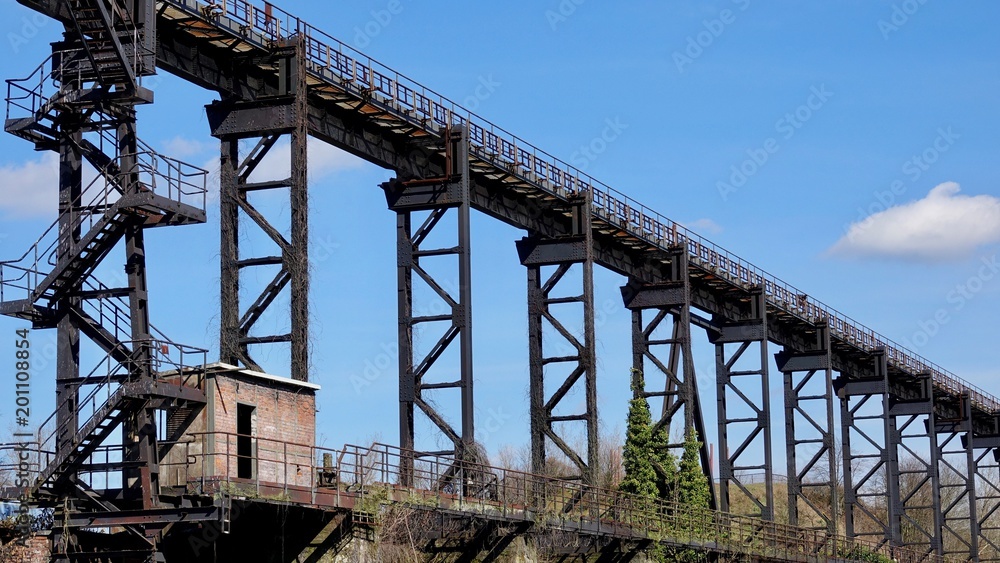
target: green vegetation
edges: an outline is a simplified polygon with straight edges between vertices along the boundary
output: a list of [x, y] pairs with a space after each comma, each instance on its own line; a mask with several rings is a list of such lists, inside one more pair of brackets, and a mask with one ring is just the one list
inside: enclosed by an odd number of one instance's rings
[[[650, 499], [650, 508], [655, 508], [654, 500], [676, 500], [695, 516], [686, 521], [686, 529], [663, 530], [667, 535], [678, 534], [703, 537], [709, 535], [709, 530], [700, 529], [698, 514], [703, 510], [708, 514], [710, 503], [709, 483], [700, 465], [700, 443], [696, 434], [693, 430], [686, 435], [683, 454], [679, 462], [668, 450], [669, 438], [666, 428], [653, 426], [648, 401], [640, 394], [645, 387], [642, 372], [632, 369], [633, 398], [630, 402], [627, 420], [626, 438], [622, 457], [626, 475], [619, 486], [620, 491]], [[707, 555], [691, 549], [676, 549], [657, 544], [646, 551], [654, 561], [699, 561], [706, 560]], [[651, 516], [659, 511], [651, 511]]]
[[619, 491], [655, 499], [658, 494], [657, 473], [654, 467], [652, 448], [652, 424], [650, 410], [647, 400], [641, 396], [641, 390], [645, 388], [642, 372], [632, 369], [632, 384], [633, 398], [630, 402], [627, 420], [626, 438], [622, 458], [626, 476], [619, 485]]

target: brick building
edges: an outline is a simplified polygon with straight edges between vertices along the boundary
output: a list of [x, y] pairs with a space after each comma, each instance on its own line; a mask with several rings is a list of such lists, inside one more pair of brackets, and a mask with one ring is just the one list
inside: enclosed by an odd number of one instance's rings
[[182, 486], [191, 479], [214, 478], [227, 480], [310, 486], [313, 478], [310, 468], [315, 465], [313, 448], [315, 444], [315, 396], [318, 385], [217, 363], [209, 366], [205, 386], [207, 406], [196, 413], [175, 413], [167, 423], [167, 434], [182, 434], [161, 462], [161, 485]]

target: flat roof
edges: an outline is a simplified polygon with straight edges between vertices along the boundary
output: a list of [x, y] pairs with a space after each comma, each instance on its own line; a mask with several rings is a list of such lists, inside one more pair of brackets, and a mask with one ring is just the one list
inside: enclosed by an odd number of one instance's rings
[[208, 376], [232, 374], [237, 374], [253, 378], [316, 391], [320, 390], [321, 386], [317, 384], [305, 381], [301, 381], [293, 379], [242, 368], [221, 362], [216, 362], [206, 366]]

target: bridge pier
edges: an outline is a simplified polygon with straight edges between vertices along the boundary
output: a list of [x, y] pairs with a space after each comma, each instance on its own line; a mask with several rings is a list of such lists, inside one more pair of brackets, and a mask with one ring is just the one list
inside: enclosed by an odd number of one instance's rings
[[919, 390], [919, 395], [911, 398], [896, 398], [890, 401], [889, 434], [898, 452], [899, 468], [894, 478], [899, 484], [899, 499], [894, 511], [900, 522], [902, 546], [925, 549], [928, 554], [941, 555], [943, 551], [941, 533], [942, 528], [938, 463], [939, 453], [935, 436], [936, 420], [932, 380], [930, 374], [925, 372], [914, 376], [914, 387]]
[[1000, 561], [1000, 521], [997, 517], [1000, 513], [1000, 414], [996, 414], [992, 418], [988, 432], [974, 434], [962, 439], [969, 441], [972, 453], [972, 466], [974, 470], [974, 487], [977, 503], [977, 518], [973, 524], [977, 533], [977, 540], [980, 551], [977, 561], [985, 562], [989, 561], [993, 562]]
[[[423, 413], [453, 447], [452, 451], [424, 453], [454, 455], [456, 461], [484, 461], [476, 459], [473, 390], [470, 199], [468, 131], [460, 127], [446, 131], [443, 150], [445, 154], [445, 175], [438, 178], [404, 180], [396, 179], [382, 185], [389, 208], [397, 213], [397, 242], [400, 445], [405, 450], [417, 450], [414, 424], [416, 409]], [[456, 389], [460, 392], [461, 425], [456, 429], [433, 405], [444, 401], [429, 401], [426, 392]], [[456, 215], [456, 243], [451, 247], [428, 249], [423, 244], [448, 213]], [[416, 358], [413, 342], [414, 330], [421, 325], [444, 325], [448, 327], [423, 358]], [[457, 257], [457, 285], [435, 279], [425, 266], [429, 259], [450, 256]], [[437, 302], [414, 308], [414, 274], [437, 298]], [[449, 369], [441, 367], [441, 356], [457, 342], [459, 352], [458, 365]], [[428, 377], [454, 376], [458, 378], [448, 381], [427, 381]], [[414, 460], [404, 460], [408, 467], [402, 473], [407, 480]], [[415, 230], [413, 223], [418, 214], [426, 216]], [[433, 310], [435, 304], [443, 310]]]
[[[532, 472], [546, 475], [546, 444], [549, 440], [566, 456], [580, 473], [568, 477], [578, 478], [585, 484], [595, 484], [598, 455], [598, 431], [593, 270], [594, 264], [591, 203], [589, 197], [585, 195], [571, 199], [572, 233], [564, 237], [548, 238], [534, 234], [516, 242], [521, 263], [527, 268], [528, 315]], [[579, 304], [582, 315], [582, 335], [560, 321], [552, 305]], [[553, 294], [574, 265], [581, 265], [581, 294], [558, 297]], [[586, 438], [586, 451], [580, 452], [565, 440], [557, 425], [572, 424], [583, 427]], [[567, 396], [582, 381], [585, 405], [583, 413], [568, 413], [558, 410]], [[546, 325], [558, 336], [556, 342], [545, 343]], [[551, 366], [569, 366], [569, 373], [557, 372]], [[558, 386], [550, 395], [546, 390], [546, 382]]]
[[942, 549], [944, 556], [967, 557], [972, 561], [979, 561], [979, 524], [975, 482], [975, 455], [972, 437], [974, 432], [971, 394], [967, 391], [959, 396], [955, 404], [957, 416], [945, 418], [939, 415], [935, 422], [935, 432], [941, 500]]
[[[724, 512], [731, 512], [732, 503], [731, 493], [751, 500], [757, 511], [750, 515], [774, 521], [774, 506], [768, 343], [766, 301], [762, 287], [756, 287], [751, 292], [749, 320], [733, 322], [717, 316], [713, 319], [714, 329], [709, 331], [709, 338], [716, 350], [716, 384], [717, 388], [720, 484], [719, 489], [719, 507]], [[745, 480], [744, 472], [762, 472], [764, 476], [764, 496], [754, 492]], [[751, 409], [752, 416], [736, 416], [734, 406]], [[760, 463], [741, 460], [760, 458]]]
[[[220, 361], [263, 372], [251, 353], [251, 347], [287, 343], [290, 347], [290, 376], [303, 382], [309, 380], [308, 339], [308, 300], [309, 278], [308, 249], [308, 202], [307, 181], [308, 103], [304, 49], [302, 41], [289, 46], [276, 48], [273, 55], [280, 69], [279, 94], [250, 101], [222, 100], [206, 107], [212, 135], [221, 141], [220, 202], [220, 306]], [[250, 193], [288, 188], [291, 231], [290, 241], [250, 202]], [[286, 287], [290, 287], [290, 333], [275, 335], [251, 335], [253, 328]], [[283, 136], [290, 137], [290, 174], [288, 178], [250, 181], [250, 177]], [[240, 212], [249, 217], [277, 248], [273, 256], [241, 257], [239, 224]], [[279, 270], [254, 301], [242, 313], [240, 303], [241, 273], [246, 270], [279, 266]], [[255, 147], [245, 156], [240, 155], [239, 142], [245, 139], [258, 139]]]
[[[861, 537], [880, 544], [901, 545], [902, 541], [898, 516], [894, 511], [899, 502], [898, 453], [890, 429], [890, 401], [887, 358], [884, 348], [873, 353], [874, 371], [872, 377], [852, 378], [844, 372], [834, 383], [840, 399], [843, 473], [845, 534], [850, 538]], [[860, 439], [860, 448], [855, 442], [855, 437]]]
[[[800, 507], [805, 506], [810, 519], [817, 518], [823, 522], [822, 526], [803, 526], [810, 528], [825, 529], [829, 535], [837, 535], [839, 516], [839, 496], [835, 448], [831, 345], [829, 329], [825, 322], [818, 322], [816, 326], [814, 350], [800, 352], [787, 349], [775, 354], [777, 367], [784, 375], [784, 384], [788, 502], [789, 525], [800, 526]], [[799, 453], [808, 455], [800, 461]]]
[[[691, 289], [688, 274], [688, 255], [685, 249], [679, 248], [672, 253], [669, 271], [670, 281], [653, 284], [647, 284], [635, 279], [621, 289], [625, 307], [632, 312], [632, 339], [633, 369], [643, 373], [648, 388], [651, 380], [662, 380], [663, 384], [656, 391], [642, 390], [642, 396], [647, 399], [658, 398], [662, 400], [659, 417], [654, 420], [654, 431], [665, 430], [669, 436], [675, 428], [675, 418], [680, 419], [684, 438], [693, 430], [701, 443], [701, 465], [710, 484], [712, 480], [708, 448], [700, 399], [697, 390], [697, 377], [691, 345]], [[668, 445], [679, 459], [683, 449], [683, 440]], [[661, 328], [669, 317], [671, 326], [668, 337]], [[715, 489], [711, 487], [711, 507], [715, 508]], [[646, 310], [653, 314], [648, 320], [643, 318]]]

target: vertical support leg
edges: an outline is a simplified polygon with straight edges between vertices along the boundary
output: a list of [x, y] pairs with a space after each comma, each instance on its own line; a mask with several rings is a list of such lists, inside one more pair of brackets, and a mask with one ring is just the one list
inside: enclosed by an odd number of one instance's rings
[[[131, 333], [133, 344], [130, 377], [134, 379], [145, 379], [155, 377], [152, 361], [153, 345], [150, 334], [144, 233], [141, 220], [130, 225], [125, 235], [126, 259], [125, 268], [128, 280]], [[127, 488], [131, 494], [142, 500], [143, 507], [147, 509], [155, 507], [158, 502], [158, 466], [155, 419], [155, 412], [152, 408], [142, 407], [126, 420], [123, 434], [130, 452], [127, 458], [140, 462], [139, 468], [128, 473]], [[118, 128], [118, 144], [119, 164], [123, 177], [121, 183], [128, 193], [138, 193], [141, 188], [135, 156], [139, 150], [134, 115], [122, 121]]]
[[971, 394], [964, 392], [955, 406], [957, 417], [937, 417], [935, 436], [939, 459], [938, 468], [940, 487], [942, 534], [942, 552], [947, 557], [966, 558], [972, 561], [977, 560], [979, 555], [978, 511], [975, 487], [975, 458], [972, 445], [973, 423]]
[[[263, 370], [251, 354], [251, 347], [280, 344], [289, 346], [289, 373], [294, 380], [307, 381], [309, 377], [309, 360], [308, 163], [308, 96], [304, 37], [299, 37], [292, 45], [275, 48], [274, 58], [279, 71], [279, 95], [249, 104], [229, 100], [213, 103], [206, 108], [213, 135], [221, 140], [220, 205], [221, 310], [220, 327], [220, 357], [222, 361], [256, 370]], [[287, 238], [251, 203], [250, 194], [267, 190], [280, 190], [288, 188], [291, 236]], [[251, 180], [251, 176], [282, 137], [287, 135], [290, 141], [289, 176], [281, 179]], [[267, 236], [276, 248], [271, 256], [241, 256], [239, 245], [241, 212]], [[289, 315], [290, 330], [284, 334], [256, 334], [258, 321], [288, 287]], [[268, 268], [279, 265], [279, 270], [256, 298], [243, 309], [240, 301], [242, 270]], [[257, 145], [244, 157], [240, 156], [239, 143], [241, 139], [257, 139]], [[261, 111], [269, 112], [267, 119], [259, 119]]]
[[977, 535], [978, 551], [976, 560], [982, 562], [1000, 562], [1000, 448], [1000, 415], [993, 415], [989, 430], [980, 429], [966, 438], [972, 457], [970, 467], [974, 468], [974, 488], [977, 507], [977, 519], [974, 524]]
[[[57, 331], [56, 403], [58, 408], [56, 426], [71, 431], [57, 437], [56, 450], [61, 453], [68, 447], [79, 424], [77, 411], [79, 399], [78, 386], [71, 381], [80, 376], [80, 333], [65, 310], [60, 310]], [[79, 205], [82, 191], [82, 156], [76, 148], [83, 137], [77, 128], [79, 124], [67, 118], [67, 134], [60, 140], [59, 153], [59, 233], [66, 247], [60, 247], [59, 256], [69, 256], [69, 245], [78, 242], [82, 233], [80, 227], [74, 224], [76, 217], [72, 208]], [[79, 299], [68, 298], [68, 307], [79, 306]]]
[[[531, 433], [532, 471], [543, 474], [547, 471], [546, 445], [550, 440], [580, 473], [573, 475], [561, 475], [565, 478], [577, 478], [587, 485], [595, 484], [598, 459], [598, 432], [593, 274], [593, 246], [589, 199], [573, 201], [574, 235], [552, 239], [530, 236], [517, 242], [519, 256], [528, 273], [528, 284]], [[558, 319], [551, 306], [561, 304], [581, 304], [582, 326], [579, 331], [572, 331]], [[579, 295], [555, 296], [556, 289], [575, 264], [582, 269], [581, 291]], [[567, 441], [559, 427], [568, 423], [582, 424], [586, 442], [586, 452], [580, 452]], [[566, 412], [559, 408], [569, 402], [567, 396], [581, 385], [584, 396], [584, 412]], [[544, 328], [550, 327], [559, 340], [545, 344]], [[559, 385], [551, 395], [546, 394], [545, 382], [555, 378]], [[555, 366], [569, 366], [569, 375], [555, 371]], [[551, 274], [546, 273], [546, 268], [552, 268]]]
[[220, 304], [221, 308], [220, 327], [220, 361], [233, 365], [247, 365], [248, 361], [241, 352], [240, 316], [239, 219], [239, 200], [240, 196], [238, 184], [239, 152], [239, 140], [228, 137], [221, 140], [220, 196]]
[[543, 338], [543, 315], [546, 310], [546, 292], [542, 289], [542, 266], [530, 265], [526, 267], [527, 277], [528, 336], [529, 344], [529, 393], [531, 472], [544, 476], [546, 468], [546, 431], [548, 424], [546, 419], [544, 378], [545, 372]]
[[597, 374], [594, 278], [594, 261], [591, 220], [592, 214], [588, 199], [586, 204], [577, 208], [578, 213], [577, 222], [579, 229], [585, 233], [589, 242], [586, 246], [586, 255], [582, 264], [583, 274], [583, 293], [582, 298], [584, 321], [584, 338], [583, 347], [580, 351], [581, 365], [584, 371], [586, 435], [587, 441], [587, 470], [583, 476], [583, 484], [596, 485], [599, 462], [599, 434], [597, 402]]
[[898, 474], [897, 454], [889, 424], [889, 388], [887, 358], [884, 350], [875, 351], [873, 369], [871, 377], [852, 377], [849, 372], [844, 371], [835, 383], [841, 406], [841, 437], [845, 514], [845, 532], [848, 538], [863, 538], [878, 544], [900, 545], [898, 520], [893, 513], [899, 497], [898, 483], [893, 476]]
[[410, 454], [415, 448], [414, 408], [417, 382], [414, 377], [413, 328], [413, 268], [413, 249], [411, 213], [397, 213], [397, 282], [399, 373], [399, 417], [400, 447], [403, 451], [401, 473], [402, 485], [407, 486], [412, 485], [413, 473], [413, 459]]
[[[832, 537], [838, 533], [840, 499], [837, 458], [835, 453], [834, 398], [832, 383], [832, 365], [829, 330], [826, 323], [817, 323], [816, 336], [816, 349], [806, 352], [783, 351], [776, 354], [777, 366], [784, 376], [786, 438], [788, 475], [788, 504], [789, 524], [824, 530]], [[799, 516], [801, 507], [809, 511], [806, 519]], [[822, 522], [811, 527], [807, 522]]]
[[291, 135], [291, 168], [290, 185], [291, 241], [290, 255], [286, 257], [291, 289], [291, 377], [301, 381], [309, 381], [309, 360], [308, 356], [309, 336], [308, 328], [309, 310], [308, 215], [308, 167], [307, 150], [309, 129], [308, 124], [309, 106], [307, 89], [306, 50], [306, 36], [299, 34], [292, 60], [290, 81], [295, 112], [295, 125]]
[[[420, 450], [404, 459], [404, 479], [410, 479], [414, 460], [422, 454], [453, 455], [457, 462], [442, 478], [441, 486], [458, 479], [461, 461], [483, 461], [476, 459], [472, 343], [471, 210], [468, 158], [468, 138], [465, 129], [459, 128], [445, 134], [446, 173], [445, 177], [404, 181], [395, 180], [383, 185], [389, 207], [397, 213], [397, 271], [399, 322], [398, 328], [399, 356], [400, 445], [405, 450]], [[417, 441], [415, 433], [415, 412], [421, 412], [453, 447], [448, 451], [432, 451], [420, 446], [428, 440]], [[457, 227], [454, 244], [446, 248], [427, 248], [426, 240], [448, 214], [454, 214]], [[459, 394], [460, 426], [453, 425], [436, 408], [430, 394], [442, 397], [445, 390], [457, 390]], [[425, 267], [430, 260], [451, 256], [457, 263], [457, 286], [434, 278]], [[414, 333], [423, 327], [443, 329], [443, 335], [425, 353], [419, 354], [414, 347]], [[418, 307], [428, 313], [415, 313], [414, 284], [417, 280], [435, 297], [429, 302]], [[456, 345], [458, 349], [458, 365], [447, 366], [441, 359], [447, 349]], [[442, 376], [454, 379], [441, 381]]]
[[[773, 520], [775, 516], [774, 505], [773, 468], [770, 423], [770, 392], [766, 302], [762, 288], [755, 288], [751, 296], [749, 320], [742, 322], [728, 322], [720, 318], [713, 319], [718, 332], [708, 334], [716, 349], [716, 371], [718, 410], [719, 462], [720, 473], [719, 506], [722, 511], [731, 512], [732, 494], [751, 501], [756, 510], [747, 515]], [[747, 479], [754, 474], [763, 475], [764, 493], [762, 497]]]
[[467, 451], [475, 442], [475, 423], [473, 383], [472, 292], [471, 259], [471, 201], [469, 167], [469, 143], [466, 129], [459, 131], [458, 142], [451, 144], [452, 150], [453, 175], [457, 176], [459, 186], [461, 201], [457, 209], [458, 219], [458, 261], [459, 301], [454, 312], [453, 322], [459, 332], [461, 414], [462, 412], [462, 443]]
[[936, 421], [932, 379], [930, 373], [922, 373], [916, 376], [916, 387], [921, 389], [921, 396], [913, 399], [895, 398], [890, 404], [890, 427], [898, 453], [898, 470], [895, 478], [899, 485], [899, 502], [894, 510], [900, 522], [901, 545], [921, 550], [927, 554], [940, 556], [942, 552], [941, 529], [942, 529], [939, 473], [939, 455], [935, 437]]

